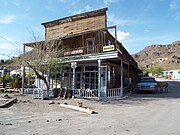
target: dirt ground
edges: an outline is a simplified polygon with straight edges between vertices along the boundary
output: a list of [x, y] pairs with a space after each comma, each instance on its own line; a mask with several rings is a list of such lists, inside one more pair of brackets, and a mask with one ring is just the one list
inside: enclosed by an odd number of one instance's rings
[[[123, 99], [119, 98], [96, 100], [91, 99], [81, 99], [61, 100], [63, 99], [44, 100], [34, 99], [30, 96], [22, 96], [18, 95], [10, 94], [11, 97], [17, 97], [18, 103], [12, 105], [7, 108], [0, 108], [0, 135], [82, 135], [149, 135], [180, 135], [180, 127], [179, 129], [180, 121], [180, 82], [174, 81], [168, 81], [169, 87], [169, 93], [163, 93], [153, 94], [149, 93], [137, 94], [130, 94], [127, 98]], [[88, 107], [98, 112], [95, 114], [89, 114], [60, 107], [59, 104], [66, 103], [76, 105], [78, 102], [82, 102], [84, 107]], [[55, 104], [48, 105], [50, 101], [54, 101]], [[0, 94], [0, 98], [4, 96], [4, 94]], [[0, 101], [1, 103], [5, 101]]]

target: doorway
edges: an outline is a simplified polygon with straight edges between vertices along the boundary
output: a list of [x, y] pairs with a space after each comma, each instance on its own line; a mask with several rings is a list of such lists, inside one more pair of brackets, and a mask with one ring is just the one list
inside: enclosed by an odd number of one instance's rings
[[86, 39], [87, 53], [88, 54], [94, 53], [94, 43], [95, 39], [93, 38], [90, 38]]

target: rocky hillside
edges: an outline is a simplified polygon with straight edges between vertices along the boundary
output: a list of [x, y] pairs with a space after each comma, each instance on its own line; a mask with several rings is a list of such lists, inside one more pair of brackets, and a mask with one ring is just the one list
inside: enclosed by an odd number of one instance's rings
[[143, 50], [137, 53], [132, 55], [134, 58], [138, 63], [139, 67], [142, 69], [150, 68], [150, 67], [155, 65], [159, 65], [163, 67], [163, 69], [167, 70], [174, 69], [180, 69], [180, 41], [176, 41], [171, 44], [165, 45], [153, 45], [145, 47]]

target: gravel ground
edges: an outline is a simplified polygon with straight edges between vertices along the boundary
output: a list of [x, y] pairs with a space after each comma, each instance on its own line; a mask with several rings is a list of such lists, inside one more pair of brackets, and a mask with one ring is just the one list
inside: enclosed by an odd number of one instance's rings
[[[98, 100], [78, 99], [64, 100], [60, 99], [46, 100], [32, 99], [31, 96], [23, 96], [11, 94], [9, 96], [13, 97], [17, 97], [18, 103], [14, 104], [7, 108], [0, 108], [0, 135], [82, 135], [149, 135], [180, 135], [180, 127], [179, 129], [180, 121], [179, 115], [180, 113], [180, 82], [173, 81], [169, 81], [169, 93], [163, 93], [153, 94], [149, 93], [143, 94], [132, 94], [127, 98], [123, 99], [119, 98], [108, 99]], [[59, 107], [59, 103], [66, 103], [76, 105], [78, 102], [82, 102], [84, 107], [88, 107], [98, 112], [97, 114], [89, 114], [67, 109], [65, 108]], [[50, 101], [54, 101], [55, 104], [48, 105]], [[0, 94], [1, 98], [5, 94]]]

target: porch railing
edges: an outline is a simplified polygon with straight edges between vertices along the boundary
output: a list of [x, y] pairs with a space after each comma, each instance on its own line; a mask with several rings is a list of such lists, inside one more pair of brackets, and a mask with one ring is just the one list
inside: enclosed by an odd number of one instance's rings
[[[75, 89], [74, 92], [74, 96], [77, 97], [91, 98], [98, 97], [98, 89], [85, 89], [83, 90], [79, 89]], [[108, 97], [116, 97], [120, 96], [120, 88], [114, 88], [110, 89], [106, 89], [106, 94], [103, 96]]]
[[106, 92], [106, 96], [109, 97], [115, 97], [120, 96], [120, 88], [115, 88], [111, 89], [107, 89]]
[[79, 54], [92, 54], [105, 52], [109, 51], [113, 51], [118, 49], [120, 48], [116, 45], [112, 43], [113, 44], [101, 45], [96, 45], [89, 47], [85, 46], [83, 47], [73, 48], [65, 52], [64, 51], [64, 56], [81, 55]]
[[74, 96], [77, 97], [91, 98], [95, 98], [98, 97], [98, 89], [82, 89], [84, 90], [80, 89], [75, 89], [74, 92]]

